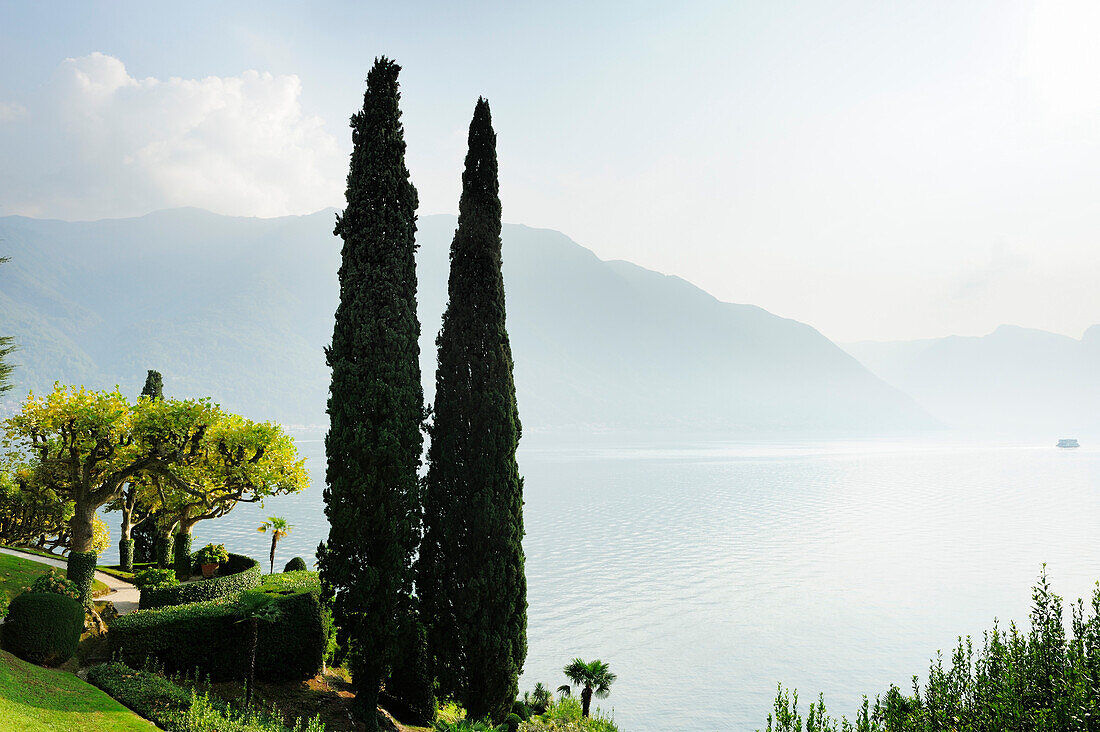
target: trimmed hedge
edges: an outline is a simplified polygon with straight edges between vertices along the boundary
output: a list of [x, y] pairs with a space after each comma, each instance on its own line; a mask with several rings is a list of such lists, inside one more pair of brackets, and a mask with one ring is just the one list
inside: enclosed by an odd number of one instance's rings
[[169, 587], [144, 589], [140, 593], [139, 609], [153, 609], [207, 601], [255, 588], [261, 584], [261, 569], [258, 561], [247, 556], [230, 553], [228, 562], [222, 567], [223, 575], [218, 577]]
[[307, 571], [308, 568], [303, 558], [296, 556], [285, 565], [283, 572], [285, 573], [297, 571]]
[[11, 601], [3, 627], [2, 642], [4, 649], [27, 661], [42, 665], [58, 665], [68, 660], [75, 652], [84, 628], [85, 615], [84, 608], [78, 601], [66, 596], [50, 592], [24, 592]]
[[176, 535], [174, 541], [174, 567], [177, 577], [181, 580], [186, 580], [191, 576], [193, 567], [191, 547], [194, 535], [180, 531]]
[[222, 597], [210, 601], [138, 611], [119, 618], [112, 623], [108, 636], [109, 650], [131, 665], [141, 667], [151, 658], [172, 672], [191, 672], [197, 669], [214, 680], [234, 679], [244, 676], [247, 662], [248, 623], [241, 622], [248, 608], [268, 597], [274, 599], [282, 613], [276, 623], [259, 622], [256, 672], [258, 677], [270, 680], [297, 680], [311, 677], [320, 671], [332, 629], [331, 621], [320, 599], [320, 585], [316, 572], [296, 572], [269, 576], [262, 587], [230, 597]]
[[66, 577], [77, 584], [83, 604], [88, 605], [92, 604], [94, 577], [95, 570], [98, 560], [97, 552], [91, 552], [70, 552], [67, 562]]
[[119, 566], [122, 571], [129, 572], [133, 571], [135, 541], [132, 539], [122, 539], [118, 542], [120, 559]]

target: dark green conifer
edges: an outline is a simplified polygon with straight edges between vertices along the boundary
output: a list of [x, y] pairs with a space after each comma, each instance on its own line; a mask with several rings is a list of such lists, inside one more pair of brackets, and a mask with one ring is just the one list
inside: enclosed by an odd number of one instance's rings
[[163, 381], [162, 376], [159, 371], [151, 369], [147, 371], [147, 377], [140, 395], [142, 397], [148, 397], [155, 400], [159, 400], [163, 399]]
[[522, 483], [515, 456], [521, 431], [515, 396], [512, 355], [506, 329], [504, 284], [501, 266], [501, 218], [495, 136], [487, 100], [479, 99], [471, 121], [458, 224], [450, 252], [449, 300], [438, 339], [436, 393], [424, 493], [424, 534], [418, 568], [418, 591], [441, 692], [457, 697], [472, 719], [487, 716], [499, 723], [506, 717], [518, 692], [517, 680], [526, 656], [526, 585], [522, 544]]
[[351, 118], [353, 146], [346, 190], [347, 207], [337, 218], [335, 234], [343, 238], [339, 301], [331, 346], [325, 352], [332, 371], [328, 410], [331, 427], [326, 437], [327, 485], [324, 494], [331, 532], [318, 554], [322, 582], [334, 601], [335, 621], [350, 642], [349, 664], [356, 693], [356, 709], [371, 731], [376, 729], [376, 706], [380, 686], [392, 657], [399, 625], [396, 615], [402, 599], [412, 591], [412, 562], [419, 535], [419, 468], [421, 463], [423, 407], [416, 309], [415, 243], [417, 194], [407, 171], [398, 90], [399, 65], [383, 57], [376, 61], [368, 76], [363, 108]]

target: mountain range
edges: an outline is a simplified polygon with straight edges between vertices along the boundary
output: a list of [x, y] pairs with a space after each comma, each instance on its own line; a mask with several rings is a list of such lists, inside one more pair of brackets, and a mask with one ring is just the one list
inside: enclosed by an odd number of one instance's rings
[[[226, 217], [195, 209], [177, 209], [126, 219], [77, 222], [0, 217], [0, 253], [12, 259], [0, 269], [0, 330], [17, 338], [15, 389], [7, 396], [7, 411], [30, 389], [41, 392], [57, 381], [138, 393], [148, 368], [164, 373], [166, 393], [176, 396], [208, 395], [235, 412], [300, 425], [324, 425], [328, 378], [322, 350], [331, 337], [341, 242], [332, 235], [334, 211], [269, 219]], [[795, 434], [818, 435], [891, 433], [933, 427], [936, 422], [911, 400], [808, 325], [774, 315], [754, 306], [722, 302], [687, 282], [621, 261], [605, 261], [559, 232], [505, 224], [503, 235], [508, 324], [514, 353], [518, 399], [525, 431], [578, 433], [640, 431], [745, 435]], [[422, 216], [417, 237], [422, 362], [427, 400], [433, 391], [434, 340], [445, 303], [449, 245], [456, 222], [454, 216]]]
[[952, 337], [902, 342], [863, 342], [844, 345], [845, 349], [883, 379], [907, 393], [944, 425], [978, 436], [1033, 436], [1045, 439], [1082, 434], [1100, 435], [1100, 324], [1090, 327], [1080, 340], [1046, 331], [1003, 325], [984, 337]]

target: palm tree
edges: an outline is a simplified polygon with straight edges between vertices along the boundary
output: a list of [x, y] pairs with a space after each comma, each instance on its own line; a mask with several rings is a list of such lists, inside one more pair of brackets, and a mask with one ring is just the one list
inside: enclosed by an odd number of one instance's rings
[[[553, 699], [552, 695], [548, 688], [541, 682], [537, 682], [532, 692], [524, 694], [524, 702], [537, 714], [541, 714], [545, 712], [550, 705]], [[567, 690], [570, 687], [566, 686]]]
[[581, 687], [582, 717], [588, 717], [591, 699], [594, 693], [597, 698], [605, 698], [609, 695], [611, 686], [617, 677], [609, 668], [608, 664], [598, 659], [587, 663], [580, 658], [576, 658], [562, 670], [573, 685]]
[[257, 532], [265, 533], [270, 529], [272, 538], [270, 550], [270, 574], [274, 573], [273, 569], [277, 543], [281, 539], [288, 535], [293, 527], [283, 518], [271, 516], [258, 527]]

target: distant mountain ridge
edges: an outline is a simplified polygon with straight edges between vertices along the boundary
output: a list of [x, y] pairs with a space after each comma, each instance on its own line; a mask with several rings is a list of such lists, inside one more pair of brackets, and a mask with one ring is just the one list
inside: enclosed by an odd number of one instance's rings
[[[233, 410], [295, 424], [324, 425], [328, 377], [322, 350], [329, 341], [336, 304], [340, 241], [332, 236], [334, 211], [272, 219], [233, 218], [194, 209], [176, 209], [129, 219], [71, 222], [0, 217], [0, 251], [13, 260], [0, 270], [0, 332], [14, 334], [20, 346], [15, 395], [48, 388], [56, 380], [102, 388], [119, 384], [127, 395], [139, 391], [147, 367], [163, 371], [167, 393], [210, 396]], [[875, 376], [810, 326], [773, 315], [755, 306], [723, 303], [688, 282], [620, 261], [606, 262], [557, 231], [504, 225], [504, 270], [521, 418], [527, 431], [669, 430], [731, 433], [875, 434], [928, 428], [935, 423], [910, 399]], [[456, 222], [453, 215], [420, 218], [418, 267], [422, 362], [428, 399], [434, 386], [434, 339], [445, 302], [449, 246]]]
[[1045, 438], [1087, 434], [1100, 435], [1100, 325], [1092, 325], [1080, 340], [1044, 331], [1003, 325], [984, 337], [951, 337], [904, 342], [859, 342], [842, 346], [877, 375], [906, 392], [945, 425], [977, 435], [1041, 435]]

